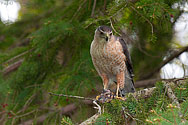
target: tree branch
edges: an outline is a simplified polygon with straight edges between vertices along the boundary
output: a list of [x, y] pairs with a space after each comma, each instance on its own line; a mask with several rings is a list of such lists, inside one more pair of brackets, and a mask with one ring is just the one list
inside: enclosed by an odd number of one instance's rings
[[180, 105], [180, 104], [177, 97], [175, 95], [171, 88], [169, 83], [164, 81], [163, 80], [164, 85], [167, 90], [167, 94], [169, 98], [174, 102], [171, 103], [175, 103], [179, 111], [178, 112], [180, 118], [182, 118], [183, 114], [182, 116]]
[[22, 53], [18, 55], [17, 55], [3, 63], [3, 65], [8, 64], [13, 62], [19, 58], [25, 55], [29, 52], [33, 50], [34, 49], [30, 49], [30, 50], [25, 51]]
[[156, 79], [150, 79], [138, 81], [135, 82], [135, 88], [147, 87], [151, 87], [154, 86], [157, 81], [162, 81], [171, 82], [175, 82], [188, 79], [188, 75], [187, 77], [178, 78], [168, 79], [154, 78]]
[[18, 68], [22, 63], [24, 60], [25, 59], [20, 59], [20, 60], [12, 64], [6, 68], [2, 71], [0, 72], [2, 72], [4, 76], [10, 73], [11, 72], [17, 70], [15, 69], [19, 69]]
[[135, 82], [135, 88], [148, 87], [154, 86], [156, 82], [162, 80], [160, 78], [156, 79], [158, 78], [154, 79], [150, 79], [138, 81]]
[[[36, 122], [36, 124], [44, 123], [42, 122], [45, 121], [47, 117], [54, 113], [60, 113], [62, 115], [68, 115], [70, 113], [75, 111], [78, 107], [79, 106], [74, 103], [71, 104], [70, 104], [64, 107], [60, 108], [56, 109], [58, 108], [46, 108], [44, 109], [48, 109], [50, 112], [43, 114], [42, 115], [37, 117], [36, 119], [32, 119], [22, 122], [21, 125], [29, 125], [33, 123], [34, 122]], [[87, 104], [90, 105], [94, 103], [91, 101], [86, 100], [82, 101], [84, 104]], [[39, 108], [42, 109], [43, 109], [43, 107]]]
[[48, 93], [51, 95], [60, 96], [73, 98], [87, 100], [93, 100], [94, 101], [96, 99], [85, 97], [77, 96], [69, 95], [61, 94], [57, 94], [50, 92]]
[[100, 115], [98, 113], [94, 115], [85, 121], [80, 124], [81, 125], [86, 125], [93, 124]]
[[157, 72], [159, 72], [162, 67], [171, 61], [175, 58], [176, 58], [184, 52], [188, 51], [188, 46], [187, 46], [183, 48], [177, 52], [173, 53], [172, 55], [162, 62], [160, 63], [158, 67], [157, 67], [152, 71], [147, 74], [141, 78], [141, 80], [150, 78], [151, 77]]
[[96, 4], [97, 0], [94, 0], [93, 6], [92, 10], [91, 17], [94, 17], [95, 7], [96, 9]]
[[74, 14], [72, 18], [71, 17], [71, 21], [74, 19], [82, 7], [87, 1], [88, 0], [84, 0], [80, 5], [77, 10]]
[[132, 6], [130, 6], [136, 13], [142, 17], [149, 23], [151, 27], [151, 32], [153, 36], [153, 34], [154, 30], [153, 25], [150, 21], [149, 19], [148, 19], [143, 15], [135, 8]]

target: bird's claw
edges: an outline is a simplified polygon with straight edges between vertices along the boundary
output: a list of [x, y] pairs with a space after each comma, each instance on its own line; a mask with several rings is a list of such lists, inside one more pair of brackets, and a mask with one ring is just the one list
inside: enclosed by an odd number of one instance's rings
[[103, 103], [111, 101], [113, 98], [114, 100], [114, 93], [109, 90], [103, 90], [101, 94], [97, 96], [96, 95], [96, 100]]
[[125, 100], [125, 98], [117, 96], [116, 96], [113, 98], [121, 100]]
[[126, 100], [124, 97], [119, 97], [119, 96], [114, 94], [114, 93], [109, 90], [103, 90], [101, 94], [97, 96], [96, 95], [96, 100], [102, 103], [109, 102], [113, 99]]

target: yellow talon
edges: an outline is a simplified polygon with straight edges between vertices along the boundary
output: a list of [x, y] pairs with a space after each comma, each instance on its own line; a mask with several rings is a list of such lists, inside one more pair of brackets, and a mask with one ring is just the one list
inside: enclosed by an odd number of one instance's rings
[[124, 98], [116, 96], [115, 98], [117, 99], [124, 100], [126, 100]]
[[100, 96], [96, 96], [96, 100], [98, 100]]

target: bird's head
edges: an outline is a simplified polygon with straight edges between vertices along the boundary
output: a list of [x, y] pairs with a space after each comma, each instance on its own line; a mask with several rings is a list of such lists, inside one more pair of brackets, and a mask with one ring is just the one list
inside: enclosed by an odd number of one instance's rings
[[95, 34], [95, 38], [96, 38], [100, 41], [105, 41], [106, 42], [110, 41], [113, 35], [112, 29], [108, 26], [100, 26], [96, 29]]

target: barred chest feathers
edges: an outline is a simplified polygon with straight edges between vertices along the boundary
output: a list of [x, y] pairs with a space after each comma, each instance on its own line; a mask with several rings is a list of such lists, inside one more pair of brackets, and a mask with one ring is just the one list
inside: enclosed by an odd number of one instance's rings
[[113, 41], [115, 42], [111, 42], [111, 41], [106, 43], [104, 42], [97, 42], [93, 41], [91, 45], [91, 49], [90, 52], [92, 56], [92, 59], [95, 64], [95, 67], [100, 69], [101, 70], [105, 73], [109, 73], [114, 75], [120, 72], [121, 71], [125, 70], [125, 55], [123, 54], [121, 49], [116, 49], [118, 48], [122, 48], [119, 42]]

